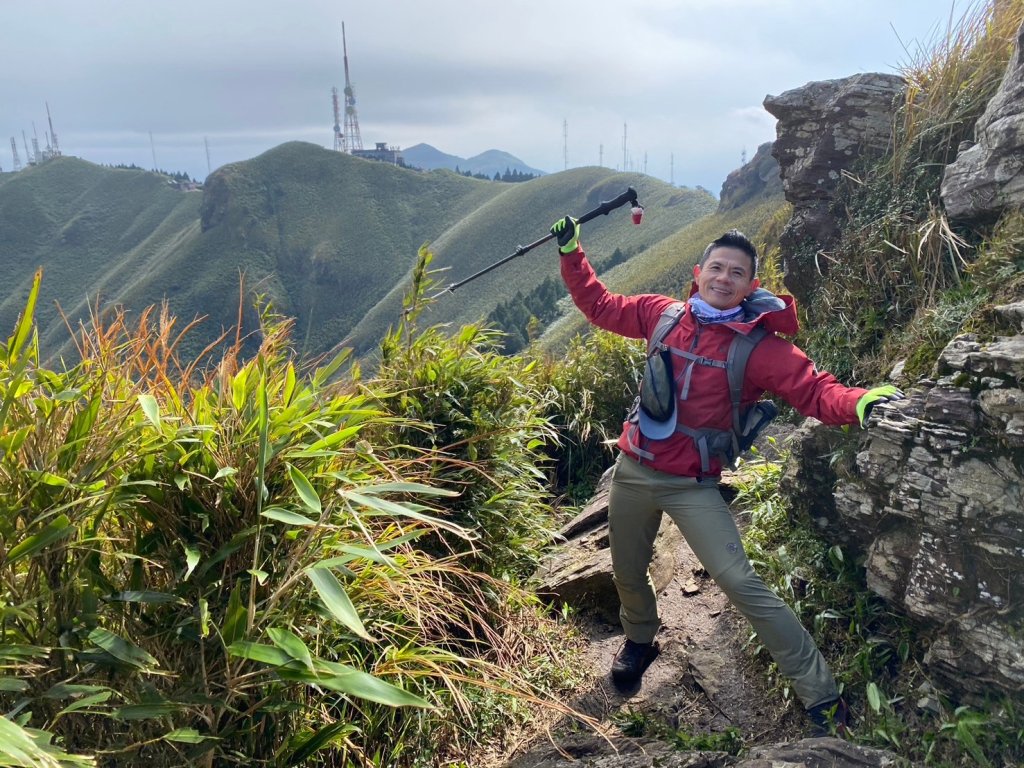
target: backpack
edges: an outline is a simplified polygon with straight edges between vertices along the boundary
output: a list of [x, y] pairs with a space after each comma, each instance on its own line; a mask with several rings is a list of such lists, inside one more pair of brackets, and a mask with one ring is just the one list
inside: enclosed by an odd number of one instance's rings
[[761, 432], [778, 415], [778, 408], [769, 400], [761, 400], [744, 409], [740, 403], [747, 362], [754, 348], [770, 332], [758, 325], [747, 335], [735, 332], [725, 361], [714, 360], [685, 351], [671, 350], [663, 341], [685, 313], [685, 303], [675, 301], [661, 315], [648, 343], [645, 367], [638, 395], [631, 410], [629, 420], [633, 425], [627, 433], [627, 440], [631, 449], [644, 459], [653, 460], [655, 455], [634, 445], [632, 437], [639, 429], [641, 408], [648, 418], [661, 423], [675, 418], [676, 380], [672, 358], [673, 354], [692, 360], [684, 378], [682, 399], [686, 399], [692, 366], [698, 364], [726, 369], [732, 412], [732, 430], [707, 428], [695, 429], [676, 422], [673, 430], [686, 434], [693, 439], [701, 458], [702, 473], [710, 472], [710, 456], [718, 456], [725, 466], [734, 467], [741, 455], [750, 449]]

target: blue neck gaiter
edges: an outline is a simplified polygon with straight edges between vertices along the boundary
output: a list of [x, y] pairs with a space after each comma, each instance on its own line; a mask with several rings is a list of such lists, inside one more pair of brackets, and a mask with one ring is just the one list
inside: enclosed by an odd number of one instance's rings
[[744, 310], [742, 306], [738, 306], [734, 308], [726, 310], [720, 310], [713, 307], [698, 296], [694, 295], [689, 298], [688, 302], [694, 315], [701, 323], [708, 324], [720, 323], [733, 321], [742, 318]]

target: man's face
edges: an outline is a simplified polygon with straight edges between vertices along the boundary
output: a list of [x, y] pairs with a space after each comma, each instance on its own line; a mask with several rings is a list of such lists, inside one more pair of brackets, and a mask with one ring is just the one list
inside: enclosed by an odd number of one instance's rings
[[746, 253], [737, 248], [729, 246], [720, 246], [713, 250], [702, 267], [698, 265], [694, 267], [694, 276], [700, 297], [715, 309], [728, 310], [736, 307], [751, 293], [759, 287], [759, 280], [752, 277], [752, 260]]

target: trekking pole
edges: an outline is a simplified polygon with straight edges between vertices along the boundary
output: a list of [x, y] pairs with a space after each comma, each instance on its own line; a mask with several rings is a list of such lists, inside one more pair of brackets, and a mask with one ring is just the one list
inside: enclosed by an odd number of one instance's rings
[[[581, 225], [601, 215], [605, 215], [627, 203], [632, 203], [632, 219], [634, 224], [640, 224], [643, 212], [643, 206], [638, 203], [636, 190], [630, 186], [626, 191], [610, 201], [601, 202], [596, 208], [584, 214], [576, 220]], [[545, 236], [525, 246], [518, 245], [513, 253], [473, 274], [457, 282], [448, 285], [437, 293], [429, 297], [432, 301], [448, 293], [452, 293], [458, 288], [484, 275], [502, 265], [514, 259], [555, 238], [554, 234], [550, 233]]]

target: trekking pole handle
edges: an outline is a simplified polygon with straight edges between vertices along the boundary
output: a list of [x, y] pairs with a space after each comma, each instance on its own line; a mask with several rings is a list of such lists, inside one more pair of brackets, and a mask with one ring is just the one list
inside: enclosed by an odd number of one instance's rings
[[578, 224], [583, 224], [601, 215], [606, 215], [611, 211], [616, 209], [628, 203], [637, 204], [637, 191], [630, 186], [627, 190], [612, 200], [601, 202], [598, 207], [582, 215], [577, 221]]
[[[526, 246], [518, 245], [513, 253], [462, 280], [448, 285], [430, 298], [435, 299], [447, 293], [452, 293], [458, 288], [473, 280], [555, 238], [554, 234], [549, 233], [543, 237], [530, 243]], [[603, 201], [594, 209], [585, 213], [577, 219], [577, 224], [583, 224], [620, 207], [628, 203], [637, 204], [637, 191], [629, 186], [626, 191], [610, 201]]]

